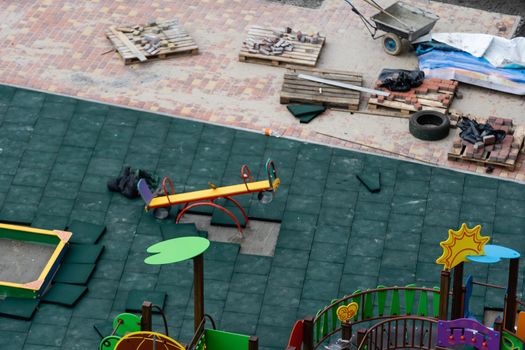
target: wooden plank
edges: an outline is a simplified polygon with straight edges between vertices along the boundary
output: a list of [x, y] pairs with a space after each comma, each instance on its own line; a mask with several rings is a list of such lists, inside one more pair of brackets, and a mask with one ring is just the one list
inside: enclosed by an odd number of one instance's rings
[[147, 61], [147, 59], [139, 50], [128, 38], [124, 33], [117, 31], [114, 27], [110, 27], [109, 29], [126, 47], [135, 55], [137, 59], [142, 62]]
[[293, 93], [293, 92], [300, 93], [308, 95], [321, 96], [328, 96], [344, 98], [354, 98], [359, 99], [359, 93], [355, 92], [351, 92], [347, 93], [335, 90], [329, 90], [322, 88], [320, 93], [318, 89], [312, 89], [308, 87], [305, 88], [297, 85], [290, 85], [285, 83], [283, 86], [282, 91]]

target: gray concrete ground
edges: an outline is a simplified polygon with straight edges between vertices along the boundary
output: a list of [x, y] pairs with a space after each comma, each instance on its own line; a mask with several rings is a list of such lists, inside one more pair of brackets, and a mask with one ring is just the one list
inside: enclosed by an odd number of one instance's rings
[[47, 244], [40, 244], [29, 242], [0, 238], [0, 281], [18, 283], [27, 283], [37, 280], [53, 253], [55, 247]]

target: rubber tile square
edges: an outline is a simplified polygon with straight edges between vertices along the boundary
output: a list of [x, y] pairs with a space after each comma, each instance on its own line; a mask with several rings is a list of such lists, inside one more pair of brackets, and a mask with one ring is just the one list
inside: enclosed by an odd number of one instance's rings
[[288, 336], [293, 323], [292, 323], [285, 327], [279, 327], [263, 325], [258, 325], [256, 334], [261, 338], [259, 338], [260, 346], [261, 350], [276, 350], [286, 346], [287, 340], [286, 330], [288, 329]]
[[383, 221], [365, 220], [361, 219], [357, 219], [353, 221], [352, 230], [352, 237], [359, 237], [380, 238], [384, 238], [386, 233], [387, 223]]
[[39, 304], [39, 300], [32, 299], [14, 298], [8, 297], [0, 302], [0, 315], [19, 319], [30, 320], [33, 316]]
[[323, 225], [330, 225], [347, 226], [347, 227], [351, 226], [354, 216], [354, 209], [349, 209], [333, 207], [322, 207], [319, 216], [318, 221], [318, 225], [322, 226]]
[[[204, 291], [204, 295], [205, 299], [218, 300], [226, 301], [227, 296], [230, 289], [230, 281], [210, 280], [206, 280], [206, 285]], [[170, 295], [171, 297], [171, 292]]]
[[[419, 281], [427, 281], [432, 278], [435, 280], [439, 279], [440, 272], [443, 268], [439, 265], [434, 263], [424, 263], [420, 262], [417, 264], [416, 273], [416, 279]], [[439, 286], [439, 281], [437, 285]], [[429, 287], [431, 286], [426, 286]]]
[[151, 114], [151, 118], [147, 118], [145, 115], [140, 115], [135, 131], [135, 136], [141, 136], [150, 137], [153, 135], [160, 139], [164, 139], [167, 134], [170, 123], [170, 120], [166, 118], [161, 118], [157, 115]]
[[375, 220], [384, 221], [388, 220], [390, 213], [391, 208], [390, 204], [375, 203], [371, 202], [358, 201], [355, 212], [356, 219], [360, 219]]
[[273, 286], [267, 290], [264, 297], [264, 305], [270, 305], [286, 307], [298, 307], [301, 296], [302, 288], [295, 288], [280, 286]]
[[308, 279], [330, 281], [339, 281], [342, 275], [343, 271], [343, 264], [333, 263], [328, 262], [310, 261], [306, 273], [306, 278]]
[[420, 253], [418, 256], [418, 263], [421, 262], [433, 262], [435, 263], [436, 258], [442, 255], [443, 251], [443, 250], [440, 246], [435, 243], [431, 244], [425, 243], [421, 243], [420, 246]]
[[142, 206], [132, 207], [128, 205], [115, 204], [111, 204], [106, 215], [109, 218], [108, 223], [121, 223], [136, 224], [139, 222], [143, 208]]
[[67, 327], [65, 326], [50, 325], [46, 324], [33, 323], [28, 335], [26, 342], [28, 344], [34, 344], [60, 347], [63, 343], [63, 340], [66, 333]]
[[190, 236], [198, 236], [198, 231], [194, 223], [181, 223], [177, 224], [172, 222], [162, 222], [160, 226], [161, 231], [163, 239], [166, 240], [174, 238]]
[[296, 288], [302, 288], [304, 283], [305, 275], [305, 270], [303, 269], [289, 268], [273, 266], [269, 276], [268, 283], [268, 290], [276, 286], [282, 286]]
[[102, 158], [92, 158], [87, 169], [87, 173], [99, 175], [116, 176], [120, 174], [123, 164], [121, 160]]
[[89, 296], [93, 298], [100, 299], [114, 299], [116, 296], [118, 288], [118, 284], [114, 280], [108, 279], [95, 278], [91, 278], [88, 284], [89, 292]]
[[106, 226], [102, 225], [98, 225], [86, 222], [79, 221], [77, 220], [73, 220], [68, 227], [69, 232], [70, 231], [74, 233], [70, 241], [72, 243], [89, 244], [93, 244], [97, 243], [100, 238], [106, 230]]
[[35, 134], [44, 135], [55, 138], [64, 136], [68, 127], [68, 121], [48, 118], [39, 118], [35, 125], [34, 132]]
[[466, 202], [477, 203], [481, 203], [485, 204], [487, 202], [487, 198], [496, 198], [497, 194], [497, 190], [492, 188], [467, 187], [465, 185], [463, 195], [463, 201]]
[[51, 138], [47, 135], [33, 134], [29, 140], [29, 142], [27, 145], [27, 150], [30, 150], [42, 152], [58, 152], [62, 144], [62, 138]]
[[429, 180], [432, 173], [432, 167], [425, 165], [407, 162], [401, 162], [397, 169], [397, 177], [400, 179], [427, 181]]
[[163, 153], [163, 149], [164, 143], [162, 139], [151, 138], [151, 136], [146, 137], [142, 136], [135, 136], [131, 141], [129, 148], [129, 153], [141, 153], [146, 154], [157, 155]]
[[423, 217], [419, 216], [392, 213], [389, 218], [388, 225], [388, 231], [394, 232], [421, 233], [423, 225]]
[[74, 202], [73, 200], [57, 198], [43, 196], [40, 202], [40, 205], [38, 209], [39, 214], [50, 215], [65, 216], [69, 216], [72, 210]]
[[395, 195], [392, 200], [391, 207], [392, 205], [392, 213], [406, 214], [417, 215], [425, 215], [426, 210], [427, 206], [427, 199], [423, 198], [416, 198], [407, 196]]
[[448, 231], [450, 228], [449, 226], [441, 225], [442, 226], [430, 225], [425, 225], [422, 232], [421, 239], [421, 243], [426, 244], [439, 244], [439, 242], [446, 240], [448, 236]]
[[4, 206], [0, 212], [0, 221], [7, 223], [26, 225], [30, 225], [36, 215], [37, 208], [33, 205], [15, 203], [11, 203], [7, 202]]
[[46, 95], [43, 93], [37, 92], [21, 89], [16, 89], [15, 93], [11, 100], [10, 104], [16, 106], [41, 106], [43, 103]]
[[5, 113], [4, 121], [12, 123], [20, 124], [28, 126], [33, 126], [37, 120], [39, 116], [39, 109], [30, 107], [22, 107], [12, 106], [7, 109]]
[[301, 250], [310, 251], [312, 246], [313, 238], [313, 233], [310, 232], [296, 231], [284, 229], [281, 228], [277, 242], [276, 247], [281, 248], [297, 249]]
[[281, 229], [287, 229], [291, 230], [300, 231], [313, 232], [315, 229], [317, 221], [317, 216], [313, 215], [287, 211], [283, 214], [282, 223]]
[[433, 174], [430, 181], [430, 191], [433, 192], [450, 193], [459, 194], [459, 195], [463, 193], [464, 181], [464, 176], [453, 176], [439, 175]]
[[[502, 210], [503, 212], [497, 213], [500, 209], [492, 203], [486, 203], [489, 205], [480, 205], [477, 203], [463, 203], [461, 207], [459, 223], [460, 222], [462, 223], [467, 221], [472, 222], [478, 222], [474, 226], [483, 222], [487, 222], [488, 221], [492, 223], [496, 215], [501, 216], [505, 216], [506, 212]], [[518, 216], [523, 215], [520, 212]], [[512, 215], [516, 217], [516, 214]]]
[[105, 104], [79, 100], [78, 101], [76, 105], [75, 112], [78, 113], [96, 115], [105, 115], [107, 114], [109, 110], [109, 106]]
[[254, 314], [259, 315], [261, 308], [263, 299], [263, 295], [261, 294], [242, 293], [230, 291], [227, 298], [225, 305], [225, 311], [237, 312], [250, 314]]
[[380, 274], [378, 278], [378, 284], [388, 286], [392, 286], [396, 285], [400, 286], [404, 286], [415, 283], [416, 281], [415, 273], [415, 269], [411, 269], [407, 270], [395, 268], [383, 268], [380, 270]]
[[473, 187], [477, 188], [478, 191], [486, 189], [497, 189], [499, 184], [498, 185], [498, 181], [494, 181], [492, 178], [474, 175], [465, 175], [465, 187]]
[[216, 161], [220, 160], [225, 161], [230, 158], [231, 144], [227, 144], [225, 145], [221, 144], [217, 144], [209, 143], [206, 139], [206, 141], [199, 143], [195, 151], [194, 156], [194, 161], [198, 161], [200, 163], [204, 163], [210, 161]]
[[75, 181], [68, 181], [52, 180], [47, 183], [44, 193], [45, 197], [51, 197], [72, 200], [76, 198], [80, 187], [80, 183]]
[[15, 185], [30, 186], [44, 187], [48, 181], [49, 173], [46, 171], [40, 169], [30, 168], [25, 168], [19, 167], [15, 176], [12, 183]]
[[129, 312], [137, 312], [141, 310], [144, 301], [149, 301], [160, 308], [161, 310], [164, 309], [164, 306], [166, 298], [166, 293], [162, 292], [147, 291], [137, 290], [134, 289], [129, 291], [127, 299], [126, 304], [125, 310]]
[[225, 311], [222, 316], [220, 324], [220, 328], [225, 331], [230, 332], [241, 334], [251, 335], [255, 334], [257, 324], [253, 322], [254, 316], [250, 314], [247, 314], [235, 312]]
[[160, 265], [149, 265], [144, 263], [144, 260], [150, 255], [144, 251], [130, 251], [128, 254], [128, 258], [125, 265], [124, 273], [134, 272], [135, 273], [139, 273], [158, 274], [160, 271]]
[[504, 181], [500, 181], [499, 183], [498, 192], [498, 198], [517, 199], [522, 199], [522, 201], [525, 197], [525, 187], [521, 184]]
[[[226, 213], [220, 210], [216, 209], [212, 213], [211, 224], [213, 225], [231, 227], [236, 227], [236, 222]], [[231, 212], [237, 219], [241, 227], [246, 227], [246, 221], [238, 208], [228, 208]]]
[[307, 178], [294, 177], [291, 185], [290, 194], [296, 194], [300, 195], [307, 194], [310, 196], [322, 196], [325, 182]]
[[3, 165], [0, 170], [0, 175], [15, 175], [20, 163], [20, 158], [16, 157], [2, 156], [0, 156], [0, 161]]
[[[285, 327], [291, 327], [297, 320], [296, 316], [298, 308], [294, 307], [289, 308], [285, 307], [274, 306], [268, 305], [263, 305], [259, 319], [258, 325], [263, 325]], [[277, 314], [280, 317], [276, 317]]]
[[230, 262], [225, 262], [210, 260], [205, 261], [204, 276], [205, 279], [213, 279], [218, 280], [227, 281], [231, 280], [233, 272], [233, 268], [234, 264]]
[[102, 193], [80, 192], [75, 203], [75, 209], [86, 210], [106, 211], [109, 205], [112, 196], [110, 192]]
[[320, 280], [315, 280], [307, 279], [304, 286], [303, 291], [302, 298], [308, 299], [319, 300], [329, 300], [332, 298], [338, 297], [337, 296], [339, 288], [339, 280], [334, 281]]
[[59, 120], [70, 120], [73, 115], [75, 106], [73, 104], [69, 104], [50, 102], [44, 102], [44, 103], [40, 111], [40, 117]]
[[321, 167], [313, 166], [312, 165], [311, 161], [305, 160], [297, 161], [295, 165], [294, 178], [306, 178], [322, 182], [325, 181], [329, 170], [325, 167]]
[[125, 272], [122, 277], [119, 284], [119, 290], [124, 290], [128, 291], [134, 289], [139, 286], [144, 290], [154, 290], [155, 286], [160, 279], [159, 274], [155, 273], [156, 274], [143, 273], [129, 272]]
[[71, 244], [64, 258], [65, 263], [91, 264], [96, 264], [102, 253], [103, 252], [104, 246], [100, 244], [96, 245], [86, 244]]
[[104, 126], [105, 116], [101, 115], [88, 114], [82, 113], [75, 113], [71, 119], [69, 123], [69, 130], [80, 130], [97, 132]]
[[[352, 293], [358, 290], [363, 290], [375, 288], [378, 284], [377, 280], [377, 276], [368, 276], [353, 274], [344, 274], [341, 280], [340, 286], [339, 295], [347, 295]], [[327, 298], [334, 298], [337, 296], [333, 296]]]
[[60, 163], [83, 164], [88, 165], [93, 152], [91, 149], [79, 147], [67, 146], [62, 146], [58, 152], [58, 155], [56, 161]]
[[260, 138], [255, 140], [247, 139], [239, 139], [237, 138], [233, 141], [231, 153], [232, 155], [237, 154], [248, 154], [252, 156], [257, 155], [263, 155], [266, 147], [266, 138]]
[[220, 144], [220, 145], [229, 144], [233, 142], [236, 130], [222, 127], [208, 124], [205, 124], [201, 134], [201, 142], [204, 141], [204, 142]]
[[346, 244], [350, 236], [351, 230], [350, 228], [345, 226], [325, 225], [321, 225], [316, 229], [314, 237], [314, 241], [318, 242], [333, 243], [342, 243]]
[[164, 148], [171, 149], [175, 152], [168, 152], [173, 156], [180, 156], [186, 151], [190, 150], [195, 151], [200, 141], [198, 135], [174, 132], [169, 132], [166, 139], [164, 143]]
[[24, 125], [6, 122], [4, 121], [0, 130], [0, 136], [6, 137], [7, 139], [12, 140], [18, 142], [28, 142], [33, 134], [33, 128]]
[[458, 211], [462, 208], [462, 198], [461, 194], [457, 195], [447, 193], [433, 192], [429, 192], [428, 203], [427, 207], [432, 210], [439, 209], [455, 210]]
[[244, 273], [248, 273], [260, 275], [268, 275], [270, 271], [273, 258], [267, 257], [252, 255], [239, 254], [235, 264], [235, 272]]
[[128, 154], [124, 160], [124, 164], [131, 164], [133, 168], [146, 170], [153, 173], [157, 167], [159, 156], [157, 155], [152, 155], [144, 153], [128, 153]]
[[231, 283], [230, 291], [239, 292], [258, 294], [264, 294], [266, 286], [267, 280], [267, 275], [255, 275], [240, 273], [234, 273], [232, 278]]
[[386, 234], [385, 245], [391, 249], [398, 250], [402, 250], [408, 253], [413, 254], [417, 254], [419, 250], [419, 246], [421, 238], [421, 234], [407, 233], [401, 232], [395, 231], [397, 232], [391, 232]]
[[132, 138], [134, 133], [135, 129], [134, 127], [121, 126], [113, 125], [105, 125], [101, 131], [99, 136], [98, 143], [105, 142], [115, 143], [119, 143], [128, 145]]
[[71, 308], [64, 306], [44, 303], [39, 305], [38, 310], [33, 319], [33, 322], [38, 323], [43, 323], [53, 325], [57, 325], [68, 326], [71, 319], [72, 312]]
[[84, 176], [87, 166], [79, 164], [55, 163], [55, 164], [51, 173], [51, 181], [66, 181], [77, 182], [81, 181]]
[[107, 213], [96, 211], [86, 211], [73, 209], [73, 210], [71, 214], [71, 218], [77, 219], [81, 221], [88, 222], [96, 224], [102, 224], [104, 223], [105, 215]]
[[501, 215], [516, 216], [521, 218], [525, 217], [525, 201], [520, 200], [502, 199], [498, 199], [496, 202], [496, 215], [500, 216]]
[[97, 131], [73, 130], [74, 131], [69, 131], [65, 134], [63, 142], [64, 145], [75, 146], [80, 147], [93, 148], [96, 144], [98, 135]]
[[[305, 298], [301, 299], [297, 313], [297, 319], [304, 319], [307, 315], [312, 316], [316, 315], [316, 313], [324, 308], [328, 304], [327, 300], [323, 301], [317, 300], [312, 300], [304, 299]], [[344, 294], [338, 293], [342, 296]], [[291, 329], [293, 325], [291, 325], [290, 328]]]
[[65, 230], [67, 225], [67, 217], [59, 217], [51, 215], [37, 215], [35, 219], [32, 221], [31, 226], [37, 228], [51, 230]]
[[55, 283], [51, 288], [44, 296], [41, 300], [46, 303], [57, 304], [72, 307], [87, 291], [87, 287], [60, 283]]
[[383, 255], [382, 260], [381, 267], [396, 268], [408, 270], [415, 270], [417, 263], [417, 255], [413, 254], [406, 254], [405, 251], [389, 249], [389, 247], [383, 251]]
[[106, 158], [111, 159], [124, 160], [127, 154], [128, 150], [128, 145], [126, 144], [102, 140], [98, 140], [96, 145], [95, 145], [93, 153], [93, 157], [100, 158]]
[[11, 185], [5, 199], [7, 202], [18, 203], [22, 203], [32, 205], [38, 205], [43, 192], [42, 188], [38, 187], [25, 186], [21, 186]]
[[64, 283], [85, 285], [89, 280], [95, 268], [95, 264], [86, 264], [67, 263], [62, 264], [59, 270], [55, 276], [54, 281]]
[[301, 250], [280, 248], [276, 248], [274, 256], [273, 265], [274, 266], [303, 269], [307, 266], [308, 261], [309, 257], [305, 251]]
[[131, 252], [136, 252], [145, 253], [148, 247], [159, 242], [159, 240], [157, 237], [149, 235], [136, 235], [132, 238], [133, 242], [133, 243], [131, 247]]
[[370, 276], [377, 276], [379, 273], [381, 263], [381, 259], [376, 257], [362, 256], [348, 255], [346, 258], [343, 272], [346, 274], [356, 274]]
[[358, 154], [348, 153], [344, 155], [336, 155], [332, 156], [330, 163], [329, 170], [330, 172], [334, 172], [338, 173], [339, 172], [345, 174], [355, 174], [359, 172], [363, 169], [364, 165], [364, 159]]
[[403, 179], [396, 182], [395, 191], [395, 195], [401, 195], [422, 198], [426, 198], [428, 194], [429, 186], [429, 181], [407, 180]]
[[[525, 219], [520, 217], [505, 216], [496, 216], [494, 223], [494, 231], [498, 233], [503, 233], [513, 235], [522, 235], [525, 231]], [[513, 237], [502, 236], [498, 235], [498, 239], [508, 239]]]
[[354, 255], [358, 256], [362, 256], [381, 257], [383, 251], [384, 243], [383, 239], [363, 237], [351, 237], [348, 244], [348, 253]]
[[318, 214], [320, 210], [322, 200], [318, 197], [314, 197], [299, 195], [289, 195], [286, 205], [286, 210], [304, 213]]
[[234, 263], [238, 255], [240, 250], [240, 246], [238, 244], [218, 242], [211, 242], [210, 246], [206, 252], [204, 256], [204, 260], [212, 260], [228, 262], [232, 262]]
[[322, 207], [336, 207], [343, 208], [347, 209], [354, 208], [358, 197], [358, 191], [330, 190], [325, 190], [323, 194], [322, 203]]
[[301, 148], [303, 144], [299, 142], [285, 138], [283, 138], [269, 137], [267, 143], [267, 148], [273, 150], [293, 151], [297, 151]]
[[335, 244], [318, 242], [314, 242], [310, 256], [310, 260], [337, 263], [343, 263], [345, 260], [347, 248], [347, 245], [344, 241], [340, 244]]
[[298, 156], [298, 160], [310, 160], [318, 162], [316, 163], [321, 163], [325, 162], [326, 164], [330, 160], [332, 155], [333, 149], [329, 147], [315, 144], [304, 143], [300, 146]]
[[162, 240], [161, 227], [162, 220], [157, 219], [150, 213], [143, 212], [140, 222], [136, 228], [136, 233], [144, 235], [149, 235], [159, 237], [159, 241]]
[[442, 225], [450, 227], [459, 227], [459, 212], [450, 210], [429, 210], [426, 214], [424, 223], [427, 225]]
[[1, 86], [0, 87], [0, 101], [10, 102], [14, 95], [17, 90], [16, 88], [8, 86], [3, 85]]
[[282, 199], [281, 193], [277, 193], [278, 199], [274, 199], [271, 203], [267, 204], [263, 204], [256, 200], [252, 200], [248, 213], [249, 218], [262, 221], [281, 222], [283, 217], [286, 200]]
[[[13, 140], [8, 136], [3, 134], [0, 128], [0, 145], [3, 149], [2, 156], [7, 157], [13, 157], [19, 159], [22, 155], [25, 150], [28, 146], [27, 140]], [[9, 132], [4, 132], [7, 133]]]

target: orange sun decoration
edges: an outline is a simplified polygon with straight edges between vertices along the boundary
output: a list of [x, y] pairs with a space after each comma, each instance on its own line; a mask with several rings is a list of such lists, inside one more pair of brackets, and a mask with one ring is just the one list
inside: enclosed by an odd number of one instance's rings
[[467, 261], [467, 256], [471, 256], [484, 255], [484, 247], [491, 237], [481, 236], [480, 232], [481, 228], [480, 224], [471, 229], [470, 230], [464, 222], [460, 229], [456, 231], [449, 229], [448, 233], [449, 235], [446, 241], [441, 242], [440, 245], [443, 249], [443, 253], [436, 261], [437, 264], [443, 264], [445, 269], [449, 270], [462, 262]]

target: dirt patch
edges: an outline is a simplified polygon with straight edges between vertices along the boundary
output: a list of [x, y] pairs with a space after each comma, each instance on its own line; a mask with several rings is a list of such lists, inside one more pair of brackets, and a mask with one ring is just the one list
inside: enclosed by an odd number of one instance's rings
[[302, 7], [311, 8], [319, 8], [322, 4], [324, 0], [268, 0], [268, 1], [280, 3], [285, 5], [289, 5]]

